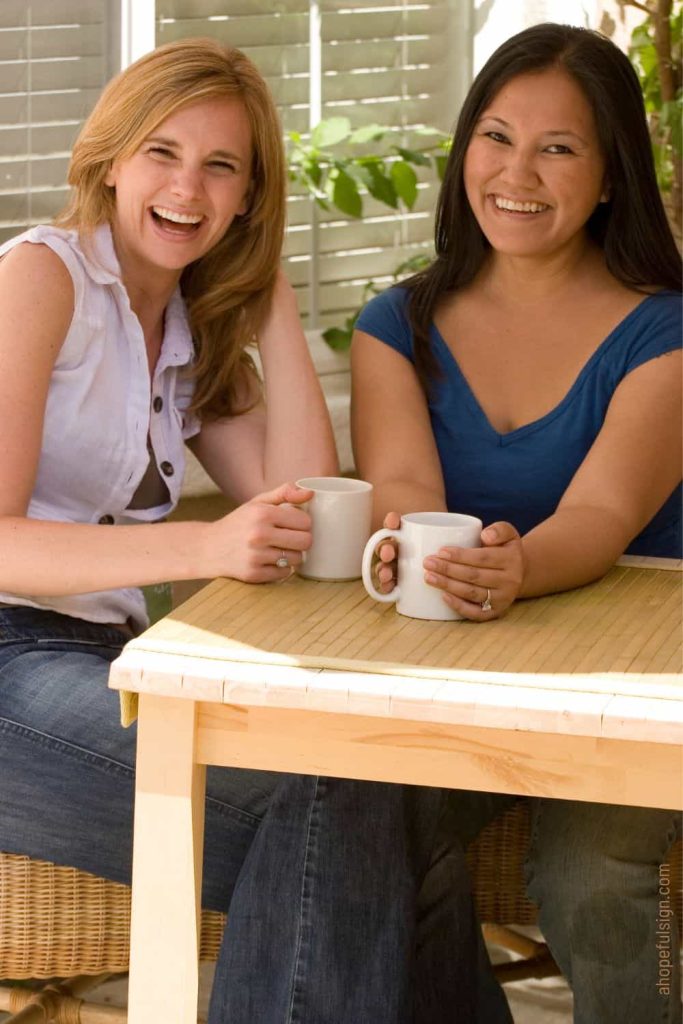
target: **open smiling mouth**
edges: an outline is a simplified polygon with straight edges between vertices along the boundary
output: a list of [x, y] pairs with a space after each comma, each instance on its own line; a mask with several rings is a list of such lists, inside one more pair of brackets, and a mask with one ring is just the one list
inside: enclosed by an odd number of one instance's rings
[[491, 197], [496, 209], [505, 213], [528, 215], [536, 215], [544, 212], [550, 209], [549, 205], [543, 203], [531, 201], [527, 202], [514, 201], [506, 198], [495, 195]]
[[204, 219], [203, 215], [191, 214], [182, 214], [160, 206], [153, 206], [150, 212], [155, 224], [161, 228], [167, 233], [187, 238], [197, 232]]

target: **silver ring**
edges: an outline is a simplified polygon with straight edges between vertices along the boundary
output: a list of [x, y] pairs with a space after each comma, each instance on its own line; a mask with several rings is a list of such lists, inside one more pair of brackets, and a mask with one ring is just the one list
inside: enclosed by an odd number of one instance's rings
[[281, 557], [277, 559], [275, 565], [279, 568], [290, 568], [290, 564], [284, 550], [281, 550]]
[[490, 598], [491, 594], [490, 590], [487, 587], [487, 593], [486, 598], [481, 604], [481, 611], [488, 612], [492, 610], [492, 606]]

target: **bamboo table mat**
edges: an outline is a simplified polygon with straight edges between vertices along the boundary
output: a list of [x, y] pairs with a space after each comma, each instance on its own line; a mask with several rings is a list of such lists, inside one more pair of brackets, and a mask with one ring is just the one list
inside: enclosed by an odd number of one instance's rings
[[392, 605], [379, 604], [368, 597], [360, 581], [345, 583], [308, 581], [295, 576], [283, 584], [249, 585], [232, 580], [216, 580], [132, 642], [125, 649], [198, 659], [216, 659], [225, 665], [288, 666], [423, 678], [556, 688], [680, 700], [683, 695], [681, 672], [681, 573], [663, 568], [640, 568], [618, 564], [601, 580], [576, 590], [516, 603], [504, 618], [485, 623], [421, 621], [400, 616]]

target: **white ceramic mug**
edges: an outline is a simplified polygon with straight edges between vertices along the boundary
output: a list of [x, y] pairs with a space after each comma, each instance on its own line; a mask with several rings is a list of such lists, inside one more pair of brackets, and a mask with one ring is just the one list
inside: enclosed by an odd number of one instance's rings
[[[367, 593], [376, 600], [386, 603], [395, 602], [398, 613], [414, 618], [440, 620], [455, 620], [463, 618], [444, 602], [441, 590], [426, 583], [424, 579], [425, 571], [423, 564], [425, 558], [435, 554], [443, 547], [481, 547], [482, 521], [472, 516], [443, 512], [417, 512], [402, 516], [400, 530], [382, 529], [373, 534], [366, 544], [362, 564], [362, 577]], [[391, 592], [383, 593], [377, 590], [372, 579], [373, 554], [384, 539], [395, 539], [398, 543], [398, 580]]]
[[341, 477], [310, 477], [296, 481], [297, 486], [315, 491], [313, 497], [301, 507], [306, 508], [312, 519], [312, 545], [303, 555], [303, 562], [298, 568], [298, 573], [304, 577], [321, 580], [352, 580], [360, 577], [364, 547], [371, 530], [372, 502], [372, 484], [365, 481]]

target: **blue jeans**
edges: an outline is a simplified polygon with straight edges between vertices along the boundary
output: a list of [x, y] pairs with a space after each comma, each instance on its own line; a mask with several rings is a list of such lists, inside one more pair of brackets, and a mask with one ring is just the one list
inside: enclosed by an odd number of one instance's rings
[[[507, 1005], [491, 974], [473, 908], [460, 844], [452, 835], [444, 790], [241, 770], [209, 768], [207, 782], [203, 904], [229, 914], [216, 972], [209, 1019], [214, 1024], [469, 1024], [511, 1024]], [[109, 664], [119, 653], [123, 637], [114, 629], [31, 608], [0, 609], [0, 849], [76, 866], [117, 881], [130, 882], [135, 730], [119, 726], [118, 695], [107, 687]], [[487, 1005], [487, 1015], [479, 1017], [479, 1005]]]
[[[681, 828], [681, 812], [574, 801], [531, 799], [532, 837], [525, 871], [529, 898], [539, 907], [539, 925], [555, 959], [573, 989], [575, 1024], [681, 1024], [679, 932], [665, 878], [660, 881], [660, 867]], [[516, 799], [498, 794], [456, 792], [451, 796], [453, 820], [463, 845], [470, 841], [482, 827]], [[671, 894], [681, 881], [670, 879]]]

